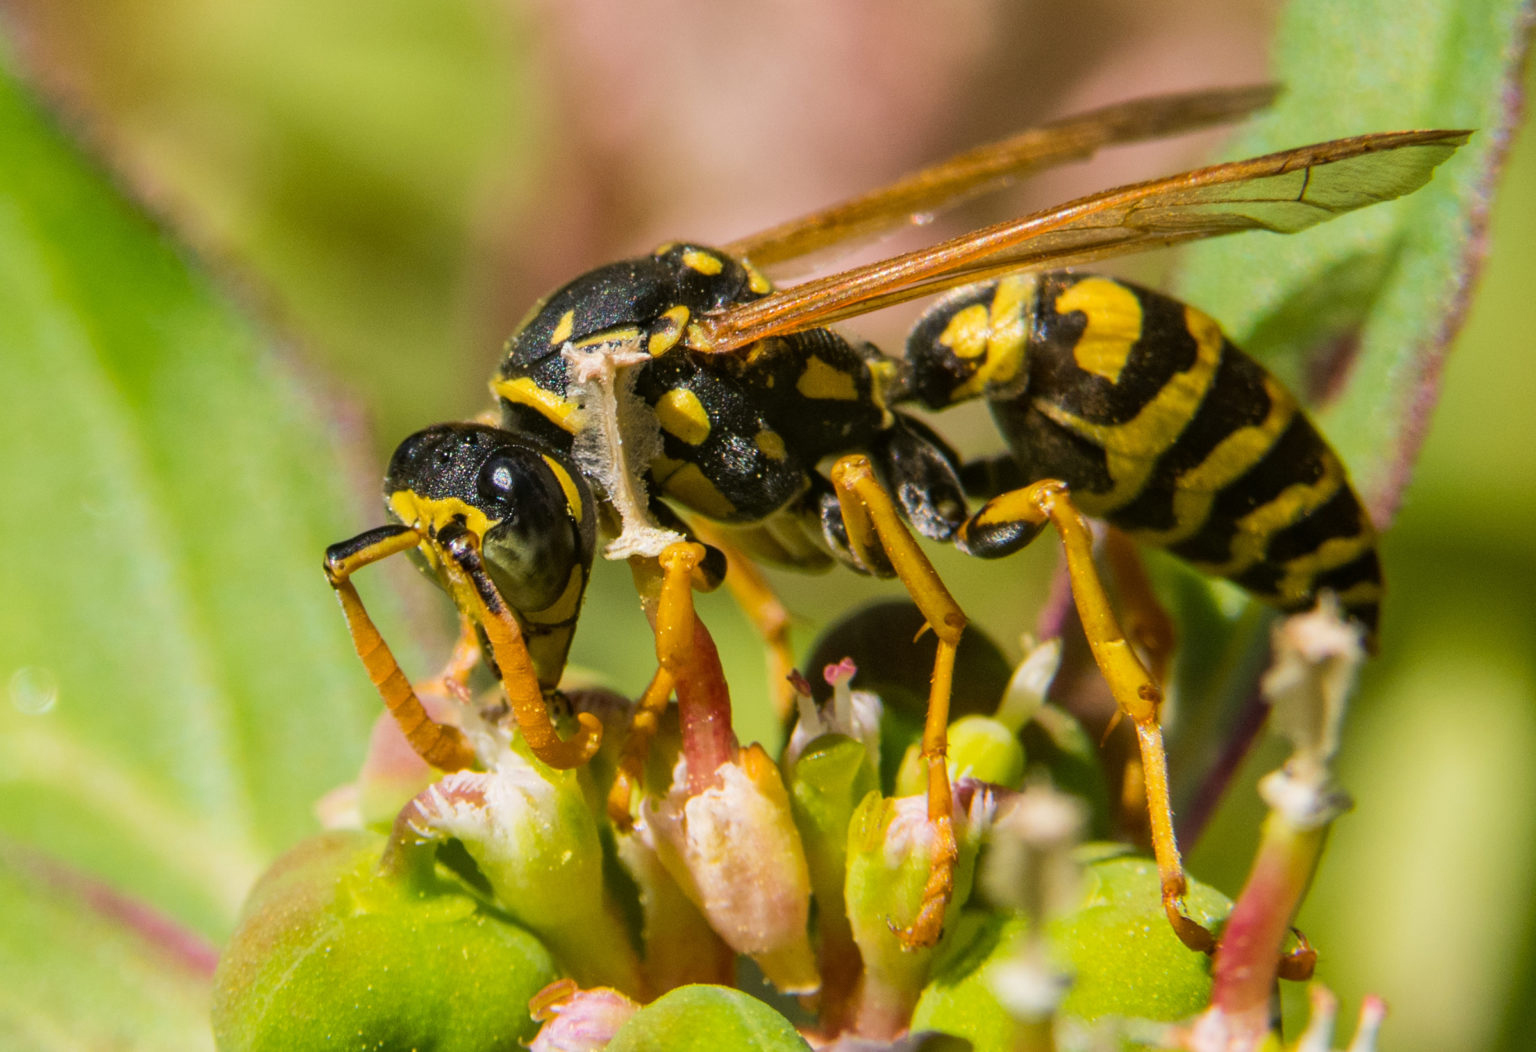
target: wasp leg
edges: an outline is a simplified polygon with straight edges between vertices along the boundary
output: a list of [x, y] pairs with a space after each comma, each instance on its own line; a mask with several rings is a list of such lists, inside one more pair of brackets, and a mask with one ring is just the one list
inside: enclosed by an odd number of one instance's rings
[[613, 783], [608, 794], [606, 805], [610, 821], [621, 831], [628, 832], [633, 826], [632, 807], [635, 789], [642, 779], [650, 745], [674, 688], [674, 679], [666, 669], [658, 667], [650, 683], [635, 706], [622, 748]]
[[1125, 614], [1123, 626], [1127, 636], [1149, 665], [1149, 671], [1155, 683], [1168, 682], [1177, 642], [1177, 632], [1173, 619], [1156, 596], [1136, 544], [1121, 531], [1111, 528], [1107, 532], [1103, 549], [1112, 576], [1121, 608]]
[[601, 743], [602, 728], [598, 718], [590, 713], [577, 713], [580, 730], [570, 739], [562, 740], [552, 722], [531, 659], [516, 620], [491, 581], [480, 556], [479, 540], [470, 530], [444, 528], [437, 537], [449, 559], [443, 560], [456, 602], [472, 616], [485, 633], [509, 703], [520, 730], [534, 756], [551, 767], [565, 769], [583, 765], [593, 756]]
[[1153, 850], [1159, 871], [1165, 911], [1178, 937], [1192, 949], [1210, 953], [1216, 943], [1211, 933], [1185, 913], [1184, 899], [1187, 883], [1173, 829], [1166, 760], [1159, 718], [1162, 693], [1127, 640], [1113, 612], [1093, 562], [1092, 536], [1085, 519], [1072, 503], [1065, 482], [1044, 480], [992, 499], [961, 528], [957, 544], [968, 553], [984, 557], [998, 557], [1016, 551], [1034, 539], [1049, 522], [1055, 525], [1062, 538], [1076, 606], [1094, 659], [1108, 683], [1119, 710], [1134, 722], [1142, 764]]
[[725, 577], [725, 583], [737, 605], [751, 622], [764, 641], [768, 651], [769, 694], [777, 718], [781, 724], [794, 709], [796, 702], [791, 677], [795, 667], [793, 650], [790, 641], [790, 615], [767, 580], [750, 557], [725, 539], [722, 534], [703, 521], [695, 520], [689, 525], [699, 539], [724, 554], [728, 568]]
[[325, 568], [327, 578], [339, 598], [357, 652], [379, 694], [414, 751], [433, 767], [451, 772], [472, 766], [477, 760], [470, 743], [458, 728], [434, 721], [425, 710], [389, 648], [372, 621], [349, 577], [362, 567], [416, 547], [421, 540], [416, 532], [405, 526], [391, 526], [372, 530], [326, 549]]
[[857, 556], [868, 564], [872, 551], [889, 561], [937, 637], [938, 641], [921, 749], [928, 775], [928, 818], [935, 831], [931, 867], [918, 914], [908, 927], [893, 929], [905, 945], [915, 948], [934, 944], [942, 934], [943, 916], [953, 893], [958, 849], [954, 831], [953, 802], [946, 764], [948, 716], [956, 650], [967, 619], [904, 524], [893, 500], [876, 478], [868, 457], [850, 454], [835, 463], [832, 474], [850, 544]]

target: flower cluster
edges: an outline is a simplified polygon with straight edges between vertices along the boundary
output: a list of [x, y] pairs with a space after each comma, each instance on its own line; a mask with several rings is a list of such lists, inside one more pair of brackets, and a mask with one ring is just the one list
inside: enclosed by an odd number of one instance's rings
[[[221, 966], [214, 1023], [220, 1047], [510, 1048], [521, 1041], [542, 1052], [697, 1047], [728, 1049], [916, 1048], [919, 1034], [950, 1035], [980, 1052], [1174, 1043], [1192, 1049], [1254, 1048], [1271, 1039], [1268, 1003], [1275, 980], [1309, 952], [1285, 953], [1290, 922], [1342, 797], [1331, 781], [1330, 760], [1360, 647], [1356, 634], [1326, 608], [1283, 627], [1266, 689], [1297, 752], [1263, 789], [1272, 809], [1251, 881], [1236, 903], [1197, 883], [1184, 898], [1191, 918], [1223, 934], [1213, 959], [1185, 948], [1163, 916], [1156, 867], [1122, 848], [1093, 840], [1107, 830], [1102, 794], [1071, 791], [1096, 748], [1068, 714], [1046, 700], [1062, 654], [1056, 641], [1032, 647], [986, 711], [960, 716], [948, 729], [954, 858], [940, 939], [919, 946], [907, 935], [920, 911], [933, 908], [931, 884], [941, 840], [930, 809], [924, 760], [876, 695], [850, 659], [826, 666], [824, 702], [798, 677], [797, 719], [780, 756], [670, 715], [657, 724], [628, 816], [612, 814], [611, 789], [622, 761], [629, 705], [604, 691], [571, 691], [566, 700], [604, 721], [605, 745], [590, 765], [560, 772], [543, 765], [502, 722], [421, 691], [432, 707], [457, 719], [480, 760], [479, 767], [439, 777], [382, 733], [347, 806], [330, 801], [332, 820], [354, 823], [299, 846], [261, 880]], [[1332, 1006], [1321, 999], [1305, 1048], [1327, 1048]], [[1021, 730], [1046, 728], [1054, 747], [1026, 752]]]

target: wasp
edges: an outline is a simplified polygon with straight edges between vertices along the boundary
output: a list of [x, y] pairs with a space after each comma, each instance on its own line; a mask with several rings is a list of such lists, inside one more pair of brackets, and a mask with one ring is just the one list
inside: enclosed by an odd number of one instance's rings
[[[763, 271], [895, 227], [1048, 165], [1089, 155], [1100, 147], [1238, 118], [1270, 102], [1276, 89], [1264, 86], [1150, 98], [1102, 108], [981, 147], [852, 200], [717, 248], [685, 241], [586, 273], [539, 302], [511, 336], [491, 387], [498, 406], [494, 424], [444, 424], [408, 437], [394, 455], [383, 487], [392, 524], [330, 548], [325, 563], [370, 676], [419, 753], [444, 770], [476, 762], [463, 732], [428, 718], [353, 591], [349, 576], [363, 565], [409, 550], [449, 592], [507, 692], [510, 708], [535, 755], [556, 766], [580, 765], [596, 750], [602, 728], [586, 713], [565, 738], [550, 713], [599, 537], [605, 558], [629, 560], [656, 632], [660, 669], [637, 708], [637, 729], [651, 722], [675, 684], [681, 704], [696, 634], [690, 589], [714, 587], [729, 572], [784, 664], [783, 624], [753, 573], [752, 559], [812, 569], [839, 561], [862, 572], [899, 576], [938, 640], [922, 745], [937, 849], [921, 913], [900, 931], [913, 946], [937, 940], [952, 886], [955, 854], [945, 743], [955, 650], [967, 620], [908, 529], [984, 558], [1011, 554], [1053, 524], [1062, 536], [1076, 604], [1094, 657], [1138, 737], [1166, 913], [1186, 944], [1209, 951], [1214, 937], [1183, 913], [1184, 876], [1171, 822], [1157, 683], [1124, 634], [1094, 566], [1090, 514], [1288, 611], [1305, 607], [1326, 589], [1371, 633], [1382, 584], [1374, 531], [1342, 464], [1290, 395], [1199, 309], [1122, 281], [1069, 269], [1107, 257], [1246, 230], [1294, 231], [1420, 188], [1469, 133], [1443, 130], [1384, 133], [1326, 142], [1109, 190], [887, 259], [776, 290]], [[940, 409], [975, 398], [987, 401], [1011, 451], [1001, 470], [976, 471], [905, 407]], [[830, 326], [892, 304], [939, 294], [896, 357]], [[627, 817], [636, 748], [627, 748], [609, 808]], [[981, 478], [984, 505], [972, 512], [964, 480]]]

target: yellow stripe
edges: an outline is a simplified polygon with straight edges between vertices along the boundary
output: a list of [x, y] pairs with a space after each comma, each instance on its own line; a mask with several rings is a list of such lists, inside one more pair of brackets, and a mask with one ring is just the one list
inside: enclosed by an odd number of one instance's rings
[[1348, 606], [1379, 602], [1383, 593], [1382, 585], [1377, 581], [1362, 581], [1335, 595], [1342, 606]]
[[1231, 556], [1227, 562], [1219, 564], [1196, 563], [1196, 567], [1215, 576], [1231, 577], [1263, 561], [1270, 540], [1275, 533], [1299, 520], [1331, 499], [1345, 483], [1343, 467], [1336, 457], [1330, 454], [1324, 457], [1323, 474], [1313, 483], [1298, 483], [1288, 487], [1270, 501], [1240, 519], [1231, 545]]
[[1295, 399], [1272, 378], [1265, 376], [1265, 390], [1270, 402], [1268, 414], [1260, 423], [1239, 428], [1220, 441], [1201, 462], [1178, 476], [1172, 502], [1172, 513], [1175, 525], [1167, 530], [1130, 530], [1136, 539], [1152, 546], [1167, 547], [1193, 536], [1206, 524], [1216, 497], [1220, 491], [1240, 478], [1266, 455], [1289, 424], [1297, 409]]
[[530, 377], [521, 377], [509, 380], [502, 379], [491, 382], [492, 393], [509, 402], [534, 409], [550, 421], [568, 432], [575, 433], [577, 427], [571, 418], [578, 408], [576, 404], [540, 387]]
[[1035, 400], [1034, 407], [1061, 426], [1105, 449], [1106, 467], [1114, 485], [1104, 494], [1075, 489], [1074, 496], [1084, 512], [1101, 517], [1133, 501], [1145, 486], [1158, 458], [1174, 444], [1195, 414], [1208, 391], [1222, 359], [1223, 336], [1216, 322], [1196, 309], [1185, 306], [1185, 324], [1196, 343], [1196, 359], [1190, 368], [1170, 378], [1132, 419], [1118, 425], [1093, 423], [1049, 402]]
[[580, 492], [571, 476], [560, 462], [546, 454], [541, 456], [563, 490], [571, 517], [579, 523], [584, 520], [584, 508]]
[[1074, 360], [1081, 369], [1117, 384], [1134, 345], [1142, 336], [1143, 314], [1140, 302], [1130, 289], [1116, 281], [1099, 277], [1091, 277], [1080, 281], [1060, 294], [1054, 303], [1057, 313], [1083, 312], [1086, 320], [1084, 332], [1073, 349]]
[[1314, 592], [1314, 583], [1319, 576], [1329, 570], [1346, 565], [1372, 549], [1375, 544], [1374, 529], [1367, 528], [1360, 533], [1350, 537], [1335, 537], [1327, 539], [1312, 552], [1287, 561], [1284, 565], [1285, 572], [1278, 585], [1278, 590], [1284, 603], [1298, 602]]

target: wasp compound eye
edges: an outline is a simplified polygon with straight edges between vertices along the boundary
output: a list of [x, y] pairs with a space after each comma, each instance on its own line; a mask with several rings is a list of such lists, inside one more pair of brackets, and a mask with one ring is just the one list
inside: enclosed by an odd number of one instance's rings
[[544, 455], [528, 448], [508, 448], [497, 451], [483, 463], [477, 478], [477, 501], [490, 523], [483, 539], [483, 555], [491, 575], [509, 605], [523, 612], [542, 611], [556, 604], [572, 586], [573, 578], [583, 582], [592, 553], [583, 542], [579, 507], [574, 507]]

